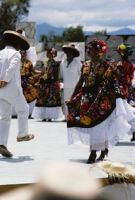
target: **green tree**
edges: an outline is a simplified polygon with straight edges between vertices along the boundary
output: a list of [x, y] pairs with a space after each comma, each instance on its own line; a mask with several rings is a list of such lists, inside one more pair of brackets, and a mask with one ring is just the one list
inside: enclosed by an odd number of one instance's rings
[[0, 0], [0, 48], [3, 48], [4, 44], [2, 40], [1, 41], [3, 31], [8, 30], [15, 30], [16, 22], [22, 20], [24, 16], [27, 16], [29, 12], [30, 2], [30, 0]]
[[107, 30], [102, 30], [101, 31], [97, 31], [92, 35], [107, 35]]
[[83, 31], [82, 26], [78, 25], [78, 26], [74, 28], [75, 27], [70, 27], [66, 30], [64, 31], [62, 35], [63, 41], [68, 42], [84, 42], [85, 38]]
[[43, 34], [41, 34], [40, 37], [39, 42], [43, 42], [44, 43], [48, 42], [48, 38], [47, 35]]
[[64, 41], [63, 40], [62, 36], [60, 35], [55, 34], [55, 32], [53, 30], [49, 32], [48, 37], [48, 41], [51, 42], [55, 43], [60, 42]]

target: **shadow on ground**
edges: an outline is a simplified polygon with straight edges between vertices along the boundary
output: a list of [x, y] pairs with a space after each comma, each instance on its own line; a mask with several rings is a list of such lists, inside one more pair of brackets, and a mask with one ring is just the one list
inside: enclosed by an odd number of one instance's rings
[[15, 163], [22, 162], [35, 160], [31, 157], [29, 156], [19, 156], [17, 157], [8, 158], [4, 157], [0, 157], [0, 161], [2, 161], [11, 163]]
[[135, 146], [135, 142], [118, 142], [116, 146]]

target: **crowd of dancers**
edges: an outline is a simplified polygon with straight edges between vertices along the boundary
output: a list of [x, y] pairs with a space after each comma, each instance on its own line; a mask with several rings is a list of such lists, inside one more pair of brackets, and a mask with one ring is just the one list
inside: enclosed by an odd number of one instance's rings
[[[135, 141], [135, 90], [132, 85], [132, 83], [134, 76], [134, 65], [130, 62], [129, 57], [133, 53], [132, 46], [124, 43], [119, 45], [117, 51], [120, 57], [119, 62], [115, 62], [114, 58], [108, 62], [104, 57], [107, 51], [107, 44], [103, 41], [95, 39], [88, 43], [86, 49], [88, 55], [90, 59], [82, 63], [78, 58], [80, 54], [79, 50], [73, 45], [64, 45], [62, 48], [67, 58], [61, 62], [55, 61], [55, 57], [57, 56], [57, 50], [54, 48], [47, 49], [47, 61], [43, 62], [40, 70], [36, 70], [33, 66], [32, 60], [28, 54], [30, 46], [29, 42], [23, 34], [19, 31], [5, 31], [3, 34], [3, 38], [6, 44], [6, 47], [0, 51], [0, 154], [6, 157], [12, 157], [12, 153], [7, 149], [7, 145], [12, 111], [12, 106], [14, 106], [18, 117], [18, 134], [17, 141], [27, 141], [34, 138], [34, 134], [28, 134], [28, 114], [29, 116], [28, 104], [34, 102], [34, 108], [31, 117], [36, 119], [40, 119], [43, 121], [50, 121], [54, 119], [62, 118], [63, 112], [61, 93], [61, 85], [60, 80], [63, 80], [63, 88], [64, 110], [65, 120], [67, 123], [68, 144], [72, 144], [79, 140], [84, 144], [89, 146], [90, 150], [90, 154], [87, 163], [93, 163], [97, 160], [103, 160], [108, 154], [110, 145], [114, 145], [126, 134], [132, 134], [131, 141]], [[97, 158], [96, 151], [101, 151], [101, 155]]]

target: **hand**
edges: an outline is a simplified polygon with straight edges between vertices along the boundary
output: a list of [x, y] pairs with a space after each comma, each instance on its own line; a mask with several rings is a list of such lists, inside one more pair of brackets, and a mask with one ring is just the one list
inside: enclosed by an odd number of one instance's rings
[[67, 105], [71, 103], [71, 100], [66, 100], [65, 103]]
[[1, 88], [7, 85], [7, 82], [3, 81], [5, 80], [0, 80], [0, 88]]

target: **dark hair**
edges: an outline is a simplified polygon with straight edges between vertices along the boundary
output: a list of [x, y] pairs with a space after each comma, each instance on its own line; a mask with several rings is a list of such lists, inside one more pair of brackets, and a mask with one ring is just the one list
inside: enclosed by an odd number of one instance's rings
[[19, 46], [20, 42], [19, 44], [19, 39], [18, 38], [14, 39], [17, 41], [15, 42], [14, 40], [10, 40], [6, 41], [4, 39], [5, 44], [11, 46], [15, 48]]
[[87, 46], [88, 49], [90, 45], [91, 46], [97, 50], [98, 50], [98, 47], [96, 47], [100, 44], [95, 40], [90, 42], [89, 42]]

